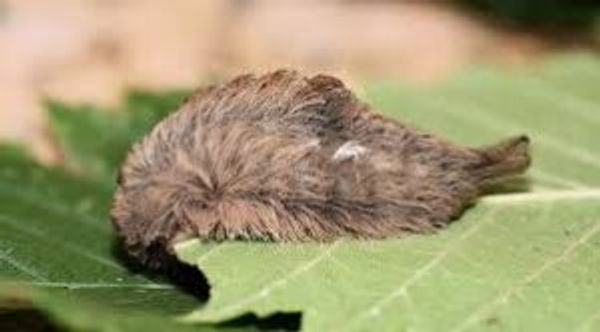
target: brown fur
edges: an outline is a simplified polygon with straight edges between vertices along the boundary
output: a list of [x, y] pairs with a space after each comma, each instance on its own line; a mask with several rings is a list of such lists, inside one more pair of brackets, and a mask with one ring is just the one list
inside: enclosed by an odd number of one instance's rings
[[238, 239], [257, 239], [273, 241], [324, 241], [345, 236], [360, 238], [382, 238], [408, 232], [426, 232], [446, 225], [480, 194], [482, 186], [501, 177], [522, 172], [529, 166], [528, 140], [525, 136], [512, 138], [490, 148], [474, 149], [457, 146], [435, 136], [409, 127], [373, 112], [338, 80], [330, 76], [303, 77], [294, 71], [278, 71], [261, 77], [245, 75], [221, 86], [205, 89], [195, 94], [177, 111], [161, 122], [140, 142], [134, 146], [122, 168], [112, 211], [113, 222], [131, 254], [150, 266], [160, 265], [152, 253], [158, 251], [170, 252], [175, 242], [194, 237], [213, 240]]

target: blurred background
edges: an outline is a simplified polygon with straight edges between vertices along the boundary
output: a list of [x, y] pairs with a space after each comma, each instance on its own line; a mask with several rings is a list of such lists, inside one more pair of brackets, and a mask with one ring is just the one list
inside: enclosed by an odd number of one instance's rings
[[505, 66], [527, 65], [558, 53], [580, 50], [597, 53], [600, 49], [599, 1], [591, 0], [324, 0], [0, 0], [0, 139], [27, 143], [39, 158], [51, 162], [57, 158], [48, 137], [41, 99], [48, 96], [69, 102], [87, 102], [108, 105], [116, 104], [123, 93], [132, 87], [154, 89], [187, 88], [243, 72], [261, 72], [280, 67], [293, 67], [309, 72], [323, 71], [340, 76], [356, 89], [360, 90], [360, 81], [368, 79], [402, 80], [419, 84], [433, 84], [466, 67], [481, 64]]

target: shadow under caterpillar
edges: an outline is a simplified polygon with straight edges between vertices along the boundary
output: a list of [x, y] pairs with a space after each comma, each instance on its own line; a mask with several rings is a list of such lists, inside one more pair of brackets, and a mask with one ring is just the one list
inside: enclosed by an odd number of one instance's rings
[[322, 75], [307, 78], [294, 71], [281, 70], [262, 76], [242, 75], [227, 83], [198, 91], [132, 148], [121, 169], [111, 212], [113, 222], [129, 254], [150, 268], [160, 268], [164, 257], [171, 256], [174, 243], [191, 238], [214, 240], [239, 239], [277, 241], [327, 241], [341, 237], [366, 238], [384, 238], [410, 232], [428, 232], [445, 226], [479, 196], [486, 185], [523, 171], [530, 165], [529, 140], [526, 136], [511, 137], [491, 147], [475, 148], [462, 147], [374, 112], [336, 78]]

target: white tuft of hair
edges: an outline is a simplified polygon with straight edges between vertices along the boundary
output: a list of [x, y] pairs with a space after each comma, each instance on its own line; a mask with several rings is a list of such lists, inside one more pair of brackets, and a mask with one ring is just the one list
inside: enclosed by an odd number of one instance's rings
[[358, 142], [354, 141], [347, 141], [336, 150], [333, 156], [333, 160], [337, 161], [341, 161], [350, 160], [356, 159], [363, 155], [367, 153], [368, 149], [363, 146], [361, 146]]

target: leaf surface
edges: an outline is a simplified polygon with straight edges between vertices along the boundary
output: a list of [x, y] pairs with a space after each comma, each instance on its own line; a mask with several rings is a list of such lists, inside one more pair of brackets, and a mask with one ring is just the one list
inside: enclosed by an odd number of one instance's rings
[[129, 270], [117, 256], [116, 238], [108, 217], [108, 213], [113, 187], [112, 182], [100, 181], [95, 176], [90, 178], [70, 174], [60, 169], [41, 166], [30, 159], [26, 153], [14, 147], [0, 147], [0, 274], [0, 327], [7, 318], [4, 313], [20, 309], [13, 302], [24, 303], [42, 311], [54, 324], [74, 330], [115, 331], [160, 331], [180, 329], [199, 330], [213, 330], [212, 326], [183, 326], [175, 321], [175, 317], [198, 307], [200, 303], [196, 298], [179, 290], [165, 280], [153, 280]]
[[382, 241], [341, 240], [328, 244], [275, 244], [232, 242], [209, 244], [194, 240], [177, 245], [178, 256], [184, 261], [198, 266], [206, 275], [212, 287], [210, 300], [205, 307], [189, 315], [187, 321], [219, 321], [250, 311], [262, 315], [278, 311], [300, 311], [303, 315], [302, 328], [306, 331], [592, 331], [600, 329], [600, 134], [600, 60], [582, 55], [558, 59], [544, 65], [508, 73], [482, 68], [456, 78], [436, 88], [408, 88], [392, 83], [367, 83], [367, 95], [375, 108], [401, 120], [469, 145], [488, 144], [509, 135], [527, 133], [532, 138], [534, 165], [528, 176], [529, 186], [525, 190], [485, 197], [446, 230], [427, 236], [416, 235]]

